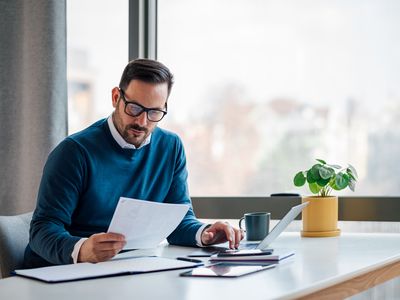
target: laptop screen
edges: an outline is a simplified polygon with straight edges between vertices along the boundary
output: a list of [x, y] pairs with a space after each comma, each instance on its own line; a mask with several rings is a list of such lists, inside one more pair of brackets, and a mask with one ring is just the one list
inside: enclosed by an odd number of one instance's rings
[[308, 202], [306, 202], [299, 205], [292, 207], [290, 210], [272, 230], [260, 243], [257, 247], [257, 249], [266, 249], [287, 227], [300, 213], [304, 207], [308, 206]]

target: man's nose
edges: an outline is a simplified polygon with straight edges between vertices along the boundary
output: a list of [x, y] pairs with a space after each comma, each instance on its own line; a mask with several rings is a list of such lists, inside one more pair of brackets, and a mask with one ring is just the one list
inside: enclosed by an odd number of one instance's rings
[[143, 111], [140, 115], [136, 117], [138, 125], [142, 127], [145, 127], [146, 126], [148, 121], [147, 116], [147, 112], [145, 111]]

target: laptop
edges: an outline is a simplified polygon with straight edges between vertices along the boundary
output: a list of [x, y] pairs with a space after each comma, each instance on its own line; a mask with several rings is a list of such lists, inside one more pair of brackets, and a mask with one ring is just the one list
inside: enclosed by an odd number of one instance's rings
[[[257, 249], [263, 251], [269, 251], [268, 247], [287, 227], [300, 213], [308, 204], [308, 201], [299, 205], [292, 207], [290, 210], [278, 223], [267, 235], [262, 241], [258, 242], [242, 242], [239, 247], [239, 251], [242, 250]], [[213, 246], [211, 247], [207, 247], [201, 248], [191, 253], [186, 256], [193, 257], [207, 257], [222, 252], [231, 251], [226, 247]]]

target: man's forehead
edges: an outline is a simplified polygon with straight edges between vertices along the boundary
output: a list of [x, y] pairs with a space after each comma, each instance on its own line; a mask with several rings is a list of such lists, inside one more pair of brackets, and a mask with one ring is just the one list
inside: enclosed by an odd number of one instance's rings
[[163, 108], [168, 98], [168, 83], [151, 83], [134, 79], [136, 80], [131, 80], [125, 92], [126, 97], [128, 100], [132, 100], [146, 107], [156, 107]]

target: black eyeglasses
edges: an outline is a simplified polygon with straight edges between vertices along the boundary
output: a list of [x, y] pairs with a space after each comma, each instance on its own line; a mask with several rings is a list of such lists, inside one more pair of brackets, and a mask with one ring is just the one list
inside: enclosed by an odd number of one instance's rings
[[127, 101], [125, 97], [124, 91], [120, 88], [121, 97], [125, 104], [125, 107], [124, 112], [129, 115], [133, 117], [137, 117], [141, 115], [145, 111], [147, 115], [147, 119], [152, 122], [158, 122], [162, 120], [163, 118], [167, 113], [167, 103], [165, 103], [165, 111], [160, 109], [152, 108], [147, 108], [133, 101]]

